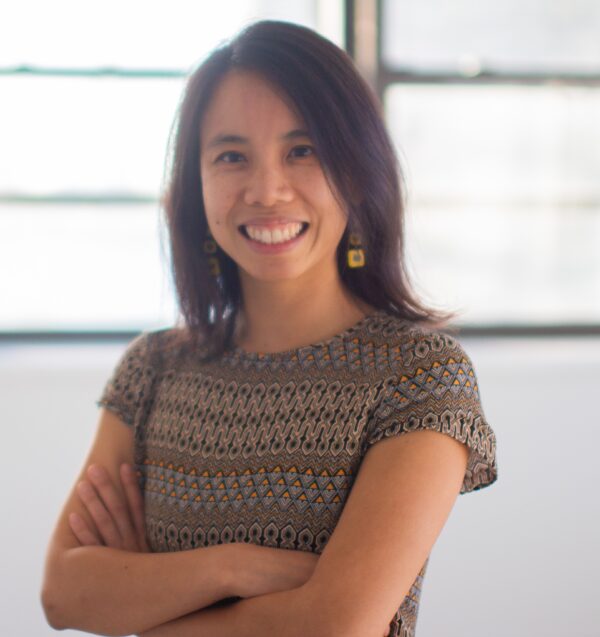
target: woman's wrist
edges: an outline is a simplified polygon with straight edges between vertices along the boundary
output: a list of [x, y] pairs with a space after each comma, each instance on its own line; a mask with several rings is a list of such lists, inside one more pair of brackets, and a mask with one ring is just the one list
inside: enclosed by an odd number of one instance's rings
[[[226, 598], [232, 597], [237, 595], [236, 576], [236, 570], [235, 565], [238, 558], [238, 549], [234, 543], [225, 543], [196, 548], [193, 552], [198, 555], [198, 567], [204, 570], [204, 577], [208, 571], [214, 584], [218, 597], [216, 603]], [[208, 555], [213, 556], [207, 561]]]
[[222, 572], [224, 589], [228, 598], [244, 598], [251, 597], [255, 595], [257, 573], [259, 569], [259, 565], [257, 561], [260, 557], [257, 553], [257, 548], [260, 552], [260, 547], [251, 543], [237, 542], [233, 542], [222, 545], [223, 549], [222, 557], [223, 570]]
[[225, 573], [226, 585], [228, 595], [244, 598], [248, 598], [296, 588], [304, 585], [311, 577], [319, 557], [309, 552], [277, 548], [241, 542], [227, 545]]

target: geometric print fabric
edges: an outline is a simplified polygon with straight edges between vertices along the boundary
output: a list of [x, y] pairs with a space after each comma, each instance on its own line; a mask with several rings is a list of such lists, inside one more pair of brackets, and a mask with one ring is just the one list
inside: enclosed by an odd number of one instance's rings
[[[248, 353], [234, 346], [218, 360], [204, 363], [180, 347], [172, 347], [174, 328], [143, 333], [131, 342], [109, 378], [97, 403], [114, 411], [135, 431], [135, 463], [144, 499], [148, 542], [152, 551], [179, 551], [228, 542], [251, 542], [270, 547], [321, 553], [333, 532], [366, 452], [381, 439], [424, 428], [454, 437], [470, 447], [469, 461], [460, 493], [465, 493], [489, 486], [497, 479], [496, 438], [484, 415], [476, 375], [468, 355], [456, 339], [444, 333], [419, 327], [380, 309], [338, 335], [313, 345], [279, 353]], [[399, 608], [391, 624], [390, 636], [414, 637], [426, 561], [408, 593], [399, 599]]]

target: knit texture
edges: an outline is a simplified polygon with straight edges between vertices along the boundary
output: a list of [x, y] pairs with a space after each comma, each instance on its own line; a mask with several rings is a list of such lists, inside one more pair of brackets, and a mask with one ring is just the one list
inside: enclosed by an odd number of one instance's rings
[[[382, 439], [421, 429], [435, 430], [467, 444], [470, 454], [460, 494], [481, 489], [497, 481], [496, 438], [483, 413], [477, 378], [470, 358], [455, 337], [415, 325], [380, 309], [336, 336], [316, 344], [273, 354], [250, 353], [233, 346], [217, 362], [203, 363], [183, 347], [173, 347], [174, 328], [143, 332], [127, 346], [96, 404], [113, 410], [135, 433], [135, 464], [145, 503], [147, 538], [152, 551], [177, 551], [230, 542], [250, 542], [265, 546], [322, 553], [335, 528], [366, 451]], [[390, 636], [414, 637], [426, 560], [392, 621]]]

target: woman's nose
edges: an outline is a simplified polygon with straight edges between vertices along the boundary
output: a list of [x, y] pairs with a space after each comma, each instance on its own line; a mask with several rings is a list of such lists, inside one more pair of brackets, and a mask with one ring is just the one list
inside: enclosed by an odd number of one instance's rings
[[259, 205], [267, 207], [281, 203], [290, 202], [293, 198], [293, 190], [282, 167], [271, 164], [258, 166], [250, 173], [244, 194], [244, 203], [247, 205]]

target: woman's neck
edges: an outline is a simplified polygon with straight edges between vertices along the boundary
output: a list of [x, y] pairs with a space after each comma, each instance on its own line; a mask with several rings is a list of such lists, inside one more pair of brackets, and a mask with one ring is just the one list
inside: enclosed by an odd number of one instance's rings
[[377, 310], [344, 290], [340, 289], [337, 294], [320, 294], [317, 290], [308, 298], [282, 298], [266, 300], [251, 296], [239, 312], [234, 340], [237, 346], [248, 352], [273, 353], [294, 349], [323, 341], [353, 326], [363, 318]]

